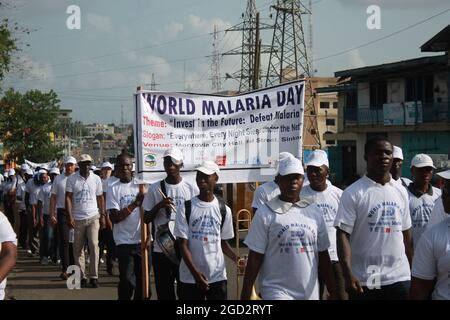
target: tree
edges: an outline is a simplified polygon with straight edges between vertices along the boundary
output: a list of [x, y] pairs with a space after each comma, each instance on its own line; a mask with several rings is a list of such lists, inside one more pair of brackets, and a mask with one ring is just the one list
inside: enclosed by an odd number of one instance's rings
[[20, 162], [25, 158], [35, 162], [45, 162], [57, 158], [61, 156], [61, 148], [53, 145], [50, 137], [51, 133], [56, 132], [59, 126], [58, 116], [59, 104], [60, 100], [57, 97], [56, 93], [52, 90], [47, 93], [36, 90], [27, 91], [25, 94], [9, 89], [0, 101], [0, 136], [2, 136], [5, 148], [9, 150], [10, 154], [10, 158]]
[[16, 42], [9, 28], [7, 19], [4, 19], [0, 25], [0, 80], [2, 80], [7, 72], [10, 70], [11, 62], [11, 57], [14, 52], [18, 50], [16, 44]]

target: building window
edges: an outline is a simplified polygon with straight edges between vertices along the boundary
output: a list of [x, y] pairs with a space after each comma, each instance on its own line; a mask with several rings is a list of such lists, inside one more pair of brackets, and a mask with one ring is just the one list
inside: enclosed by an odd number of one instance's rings
[[338, 107], [338, 102], [333, 102], [333, 109], [337, 109]]
[[329, 109], [329, 102], [320, 102], [320, 109]]
[[387, 103], [387, 83], [386, 81], [382, 81], [380, 82], [371, 82], [370, 85], [370, 109], [382, 109], [384, 103]]
[[[335, 145], [336, 143], [336, 141], [334, 140], [325, 140], [325, 143], [328, 145]], [[328, 131], [326, 132], [324, 133], [326, 134], [333, 134], [333, 132]]]
[[326, 125], [329, 126], [335, 126], [335, 119], [326, 119]]

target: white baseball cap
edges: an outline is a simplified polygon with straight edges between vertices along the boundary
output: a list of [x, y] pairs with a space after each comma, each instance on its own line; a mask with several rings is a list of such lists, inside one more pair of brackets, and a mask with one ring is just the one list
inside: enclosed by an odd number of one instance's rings
[[110, 162], [106, 161], [108, 162], [103, 162], [101, 166], [102, 170], [104, 168], [108, 168], [113, 169], [113, 166]]
[[93, 161], [90, 155], [86, 154], [81, 154], [78, 162], [80, 163], [81, 162], [91, 162]]
[[450, 180], [450, 169], [447, 170], [442, 172], [437, 173], [435, 173], [439, 176], [444, 179], [449, 180]]
[[99, 170], [95, 165], [91, 165], [90, 170], [95, 171]]
[[68, 156], [67, 158], [66, 156], [65, 163], [66, 164], [77, 164], [77, 163], [76, 159], [72, 156]]
[[399, 159], [403, 160], [404, 158], [403, 157], [403, 153], [401, 148], [397, 146], [393, 146], [393, 158]]
[[183, 162], [183, 155], [182, 151], [178, 148], [176, 147], [172, 147], [164, 152], [163, 158], [169, 156], [171, 157], [172, 162], [176, 165], [181, 165]]
[[289, 157], [294, 157], [291, 153], [287, 152], [280, 152], [279, 155], [279, 161], [280, 161]]
[[196, 168], [196, 171], [199, 171], [207, 175], [211, 175], [215, 172], [218, 176], [220, 172], [219, 166], [214, 162], [212, 161], [204, 161], [200, 166]]
[[51, 171], [48, 173], [52, 174], [56, 174], [58, 175], [60, 174], [60, 170], [57, 168], [55, 167], [49, 170]]
[[306, 162], [306, 166], [312, 166], [319, 167], [323, 165], [329, 167], [329, 163], [327, 154], [325, 151], [317, 149], [310, 153]]
[[45, 174], [47, 174], [47, 170], [43, 169], [41, 169], [38, 171], [38, 175]]
[[304, 171], [302, 163], [300, 160], [294, 157], [287, 157], [279, 162], [279, 167], [278, 174], [282, 176], [288, 175], [291, 174], [300, 174], [304, 175]]
[[433, 161], [431, 157], [425, 154], [416, 154], [411, 161], [411, 167], [415, 167], [419, 168], [426, 167], [430, 167], [435, 168]]

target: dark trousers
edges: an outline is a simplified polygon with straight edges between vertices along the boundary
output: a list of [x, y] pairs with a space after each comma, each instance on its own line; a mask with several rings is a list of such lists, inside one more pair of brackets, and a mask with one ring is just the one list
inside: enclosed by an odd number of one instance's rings
[[180, 290], [181, 295], [180, 300], [227, 300], [227, 280], [211, 283], [209, 285], [209, 290], [205, 291], [201, 290], [196, 284], [185, 283], [181, 283], [181, 292]]
[[69, 265], [75, 265], [73, 254], [73, 250], [72, 246], [69, 242], [69, 227], [67, 224], [67, 219], [65, 209], [59, 208], [57, 210], [57, 246], [59, 249], [59, 253], [61, 260], [62, 272], [66, 272]]
[[99, 238], [100, 258], [104, 257], [103, 256], [103, 252], [106, 248], [107, 252], [106, 257], [106, 264], [108, 272], [113, 270], [113, 260], [116, 256], [115, 248], [115, 244], [113, 236], [113, 231], [105, 228], [99, 231]]
[[27, 214], [25, 210], [20, 210], [19, 213], [20, 224], [19, 228], [19, 232], [18, 241], [20, 246], [24, 249], [28, 249], [27, 241], [28, 229], [28, 219]]
[[176, 292], [177, 296], [180, 297], [180, 289], [179, 270], [179, 266], [175, 264], [170, 260], [162, 253], [156, 252], [152, 252], [152, 260], [155, 280], [155, 284], [157, 295], [158, 300], [176, 300], [175, 291], [175, 280], [177, 281], [177, 285]]
[[28, 211], [27, 209], [28, 227], [28, 228], [27, 250], [31, 250], [32, 254], [33, 253], [37, 252], [39, 248], [38, 231], [38, 225], [34, 226], [33, 216], [30, 208]]
[[393, 284], [389, 285], [383, 286], [379, 289], [370, 289], [367, 287], [362, 287], [364, 292], [361, 294], [357, 294], [353, 292], [349, 292], [349, 299], [352, 300], [407, 300], [409, 292], [410, 286], [410, 281], [404, 281], [400, 282], [397, 282]]
[[53, 226], [51, 224], [50, 215], [43, 215], [43, 226], [40, 233], [40, 248], [39, 250], [41, 258], [46, 257], [51, 257], [53, 261], [56, 261], [56, 248], [55, 243]]
[[116, 252], [119, 263], [119, 273], [118, 296], [118, 300], [143, 300], [142, 275], [142, 269], [141, 264], [142, 260], [141, 255], [141, 244], [124, 244], [116, 246]]
[[5, 215], [13, 228], [14, 228], [15, 221], [14, 210], [15, 199], [15, 195], [6, 194], [5, 196], [4, 194], [4, 211]]

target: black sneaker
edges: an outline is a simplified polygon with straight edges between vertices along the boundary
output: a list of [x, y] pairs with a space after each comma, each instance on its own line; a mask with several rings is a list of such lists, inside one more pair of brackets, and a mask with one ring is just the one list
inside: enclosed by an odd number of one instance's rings
[[98, 280], [96, 279], [90, 279], [89, 283], [90, 283], [91, 288], [98, 288]]
[[81, 288], [86, 288], [87, 286], [87, 280], [88, 279], [85, 278], [81, 279], [81, 280], [80, 284]]

